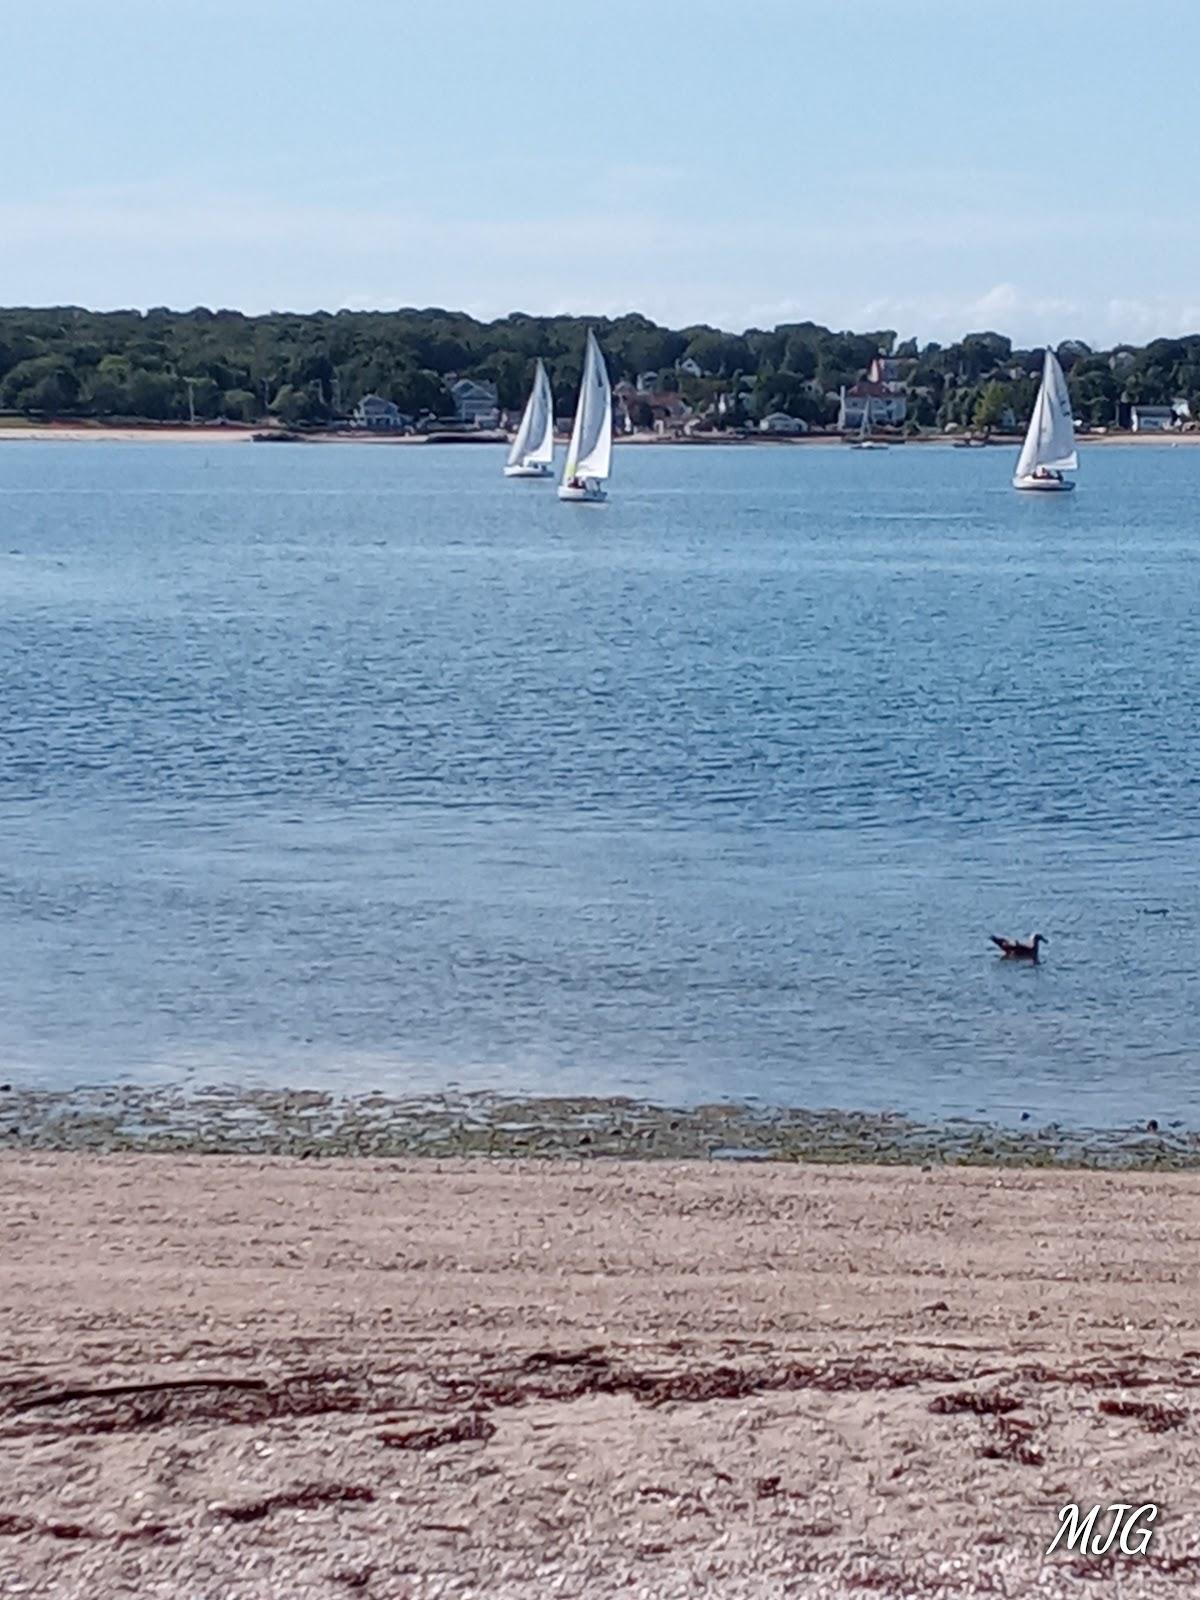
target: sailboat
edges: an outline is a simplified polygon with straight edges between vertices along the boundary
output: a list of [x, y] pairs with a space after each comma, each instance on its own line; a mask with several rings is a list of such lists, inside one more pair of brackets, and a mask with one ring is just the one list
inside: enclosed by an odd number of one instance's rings
[[851, 448], [863, 450], [885, 450], [889, 447], [886, 442], [872, 438], [870, 434], [870, 419], [871, 401], [869, 396], [864, 398], [858, 438], [851, 443]]
[[536, 365], [534, 381], [504, 469], [505, 476], [515, 478], [549, 478], [553, 454], [553, 397], [543, 362], [539, 359]]
[[606, 367], [593, 331], [589, 329], [579, 398], [563, 476], [557, 491], [560, 500], [575, 502], [602, 501], [607, 497], [603, 485], [610, 473], [612, 444], [612, 406], [610, 385]]
[[1012, 483], [1015, 489], [1039, 491], [1068, 491], [1075, 488], [1074, 482], [1063, 477], [1063, 472], [1077, 470], [1078, 465], [1071, 403], [1063, 371], [1054, 353], [1047, 347], [1041, 385]]

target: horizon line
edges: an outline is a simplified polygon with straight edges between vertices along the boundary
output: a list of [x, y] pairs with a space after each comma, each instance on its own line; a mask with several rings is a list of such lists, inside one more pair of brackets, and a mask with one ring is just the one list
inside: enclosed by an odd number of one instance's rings
[[[172, 306], [168, 304], [92, 306], [76, 301], [45, 304], [17, 303], [0, 305], [0, 316], [16, 313], [52, 314], [56, 312], [79, 312], [94, 316], [148, 316], [159, 314], [185, 318], [202, 313], [212, 317], [233, 316], [251, 321], [285, 317], [333, 319], [339, 317], [438, 316], [461, 319], [485, 328], [522, 319], [533, 321], [614, 324], [635, 318], [655, 328], [678, 334], [695, 328], [735, 337], [809, 327], [835, 336], [865, 337], [873, 335], [890, 335], [894, 343], [917, 343], [918, 349], [947, 348], [945, 341], [923, 340], [913, 333], [902, 338], [898, 329], [884, 326], [838, 327], [808, 317], [766, 325], [751, 322], [740, 330], [714, 322], [664, 323], [633, 307], [617, 314], [574, 311], [541, 312], [513, 309], [495, 317], [485, 317], [459, 307], [408, 304], [392, 306], [340, 306], [333, 310], [320, 306], [305, 310], [282, 306], [254, 312], [235, 305]], [[1139, 350], [1158, 342], [1182, 343], [1200, 339], [1200, 328], [1184, 334], [1157, 334], [1143, 341], [1122, 338], [1105, 347], [1075, 335], [1067, 335], [1052, 344], [1044, 340], [1022, 345], [998, 326], [969, 328], [948, 343], [960, 344], [970, 339], [991, 336], [1007, 339], [1013, 351], [1057, 350], [1066, 345], [1081, 345], [1092, 351], [1128, 349]]]

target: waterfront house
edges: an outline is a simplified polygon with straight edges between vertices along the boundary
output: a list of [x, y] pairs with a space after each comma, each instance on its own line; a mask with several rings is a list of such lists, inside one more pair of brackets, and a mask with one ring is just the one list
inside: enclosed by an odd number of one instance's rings
[[1175, 405], [1133, 405], [1131, 412], [1131, 426], [1133, 432], [1159, 432], [1172, 430], [1180, 424]]
[[361, 399], [352, 413], [351, 422], [353, 427], [374, 432], [402, 432], [411, 425], [411, 419], [402, 413], [394, 402], [371, 392]]
[[692, 357], [686, 357], [676, 363], [676, 370], [695, 378], [704, 376], [703, 368]]
[[500, 418], [497, 385], [490, 381], [465, 378], [459, 378], [446, 384], [454, 401], [456, 415], [459, 422], [469, 426], [484, 428], [495, 428]]
[[893, 383], [873, 382], [868, 380], [841, 389], [839, 424], [843, 431], [857, 431], [862, 427], [865, 414], [868, 427], [881, 425], [900, 426], [907, 416], [907, 397], [902, 387]]
[[677, 431], [693, 414], [693, 408], [675, 391], [644, 391], [623, 379], [613, 389], [614, 411], [616, 425], [619, 431], [632, 432], [640, 424], [643, 429], [648, 425], [659, 433]]
[[760, 432], [776, 435], [793, 436], [807, 434], [808, 426], [805, 421], [782, 411], [776, 411], [769, 414], [761, 419], [758, 425]]

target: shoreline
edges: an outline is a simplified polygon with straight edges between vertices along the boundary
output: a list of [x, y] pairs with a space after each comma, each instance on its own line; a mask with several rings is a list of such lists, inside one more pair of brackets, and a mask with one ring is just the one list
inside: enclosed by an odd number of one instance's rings
[[[1200, 1564], [1193, 1507], [1200, 1191], [1172, 1175], [819, 1167], [715, 1168], [711, 1163], [403, 1161], [29, 1154], [0, 1154], [6, 1241], [0, 1268], [0, 1463], [7, 1489], [0, 1522], [9, 1587], [71, 1599], [100, 1594], [209, 1592], [315, 1600], [356, 1590], [394, 1600], [545, 1600], [819, 1597], [1079, 1594], [1081, 1578], [1116, 1580], [1127, 1599], [1192, 1592]], [[1162, 1511], [1145, 1557], [1045, 1555], [1065, 1504], [1156, 1503]]]
[[[82, 443], [148, 443], [231, 444], [256, 442], [252, 435], [266, 431], [259, 427], [235, 425], [220, 427], [176, 425], [117, 426], [72, 424], [24, 424], [16, 426], [0, 426], [0, 442]], [[712, 435], [675, 437], [644, 433], [614, 436], [614, 445], [648, 447], [727, 448], [750, 447], [776, 448], [815, 447], [849, 448], [851, 437], [829, 434], [793, 436], [748, 434], [743, 436]], [[339, 431], [308, 433], [294, 440], [269, 441], [309, 444], [355, 444], [381, 446], [497, 445], [511, 442], [511, 435], [474, 438], [469, 435], [375, 435]], [[1140, 447], [1165, 446], [1200, 446], [1200, 431], [1178, 434], [1116, 432], [1100, 435], [1081, 434], [1076, 441], [1079, 448], [1130, 445]], [[952, 447], [965, 436], [929, 433], [902, 438], [883, 438], [890, 447]], [[985, 449], [1015, 449], [1021, 445], [1021, 435], [993, 439]], [[565, 434], [555, 444], [566, 443]]]
[[383, 1159], [536, 1158], [552, 1162], [620, 1159], [650, 1162], [701, 1160], [718, 1165], [826, 1164], [1176, 1171], [1200, 1171], [1200, 1132], [1176, 1123], [1093, 1129], [1024, 1121], [1016, 1127], [959, 1117], [921, 1121], [897, 1113], [722, 1103], [674, 1107], [623, 1096], [561, 1097], [471, 1092], [399, 1096], [374, 1093], [342, 1095], [316, 1089], [107, 1085], [55, 1090], [5, 1087], [0, 1092], [0, 1151]]

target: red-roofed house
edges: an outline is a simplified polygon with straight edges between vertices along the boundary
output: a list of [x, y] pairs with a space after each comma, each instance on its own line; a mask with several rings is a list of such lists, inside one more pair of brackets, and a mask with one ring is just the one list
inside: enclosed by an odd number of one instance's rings
[[900, 426], [907, 416], [907, 387], [903, 377], [915, 366], [911, 359], [890, 356], [880, 352], [871, 362], [866, 379], [841, 390], [839, 426], [845, 431], [854, 431], [862, 427], [864, 412], [868, 413], [868, 425]]
[[645, 409], [649, 411], [653, 428], [658, 432], [670, 432], [680, 428], [693, 415], [692, 408], [677, 392], [665, 392], [643, 391], [627, 381], [621, 381], [614, 388], [614, 407], [617, 426], [631, 432], [635, 425], [635, 416], [640, 418], [644, 427]]

